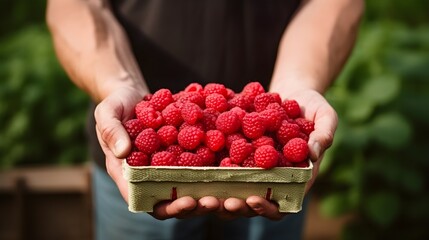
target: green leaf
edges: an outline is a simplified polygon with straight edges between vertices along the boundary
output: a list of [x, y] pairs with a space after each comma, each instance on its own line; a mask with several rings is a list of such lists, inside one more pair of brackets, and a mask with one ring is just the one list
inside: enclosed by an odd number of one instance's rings
[[365, 82], [361, 91], [359, 99], [369, 99], [373, 102], [377, 104], [384, 104], [393, 100], [399, 94], [400, 90], [400, 81], [397, 76], [387, 75], [383, 75], [381, 76], [377, 76], [368, 81]]
[[347, 212], [350, 208], [349, 199], [347, 194], [343, 193], [334, 193], [323, 198], [320, 204], [320, 210], [322, 214], [326, 216], [333, 217], [338, 216]]
[[412, 129], [409, 123], [400, 114], [394, 113], [389, 113], [377, 116], [372, 122], [370, 128], [370, 132], [373, 139], [387, 147], [394, 149], [403, 146], [411, 140]]
[[399, 214], [400, 205], [400, 201], [399, 197], [395, 194], [391, 192], [378, 192], [368, 197], [365, 205], [364, 203], [364, 209], [369, 218], [375, 223], [381, 226], [387, 226], [391, 224]]
[[366, 120], [370, 117], [372, 113], [375, 108], [376, 103], [373, 99], [369, 98], [363, 98], [359, 96], [350, 96], [349, 100], [347, 103], [347, 107], [345, 115], [350, 122], [362, 122]]

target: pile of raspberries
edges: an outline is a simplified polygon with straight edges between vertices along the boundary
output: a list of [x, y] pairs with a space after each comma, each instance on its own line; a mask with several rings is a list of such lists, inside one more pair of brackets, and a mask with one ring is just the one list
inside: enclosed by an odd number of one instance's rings
[[278, 93], [267, 92], [259, 82], [249, 82], [239, 94], [219, 83], [209, 83], [204, 86], [197, 83], [191, 83], [184, 90], [174, 94], [169, 89], [161, 89], [152, 94], [148, 94], [135, 107], [135, 118], [127, 121], [123, 124], [128, 133], [133, 144], [133, 148], [126, 160], [130, 166], [183, 166], [198, 167], [209, 166], [232, 167], [257, 167], [268, 169], [275, 167], [308, 167], [308, 143], [309, 135], [314, 129], [314, 122], [302, 117], [300, 105], [293, 99], [282, 100]]

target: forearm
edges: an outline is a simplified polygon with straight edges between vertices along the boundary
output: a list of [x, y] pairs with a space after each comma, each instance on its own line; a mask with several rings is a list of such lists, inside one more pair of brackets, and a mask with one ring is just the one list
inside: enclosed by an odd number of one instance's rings
[[313, 89], [320, 93], [324, 93], [333, 80], [336, 78], [350, 53], [353, 47], [358, 30], [358, 26], [364, 7], [363, 1], [359, 0], [311, 0], [309, 1], [304, 1], [299, 11], [283, 34], [279, 49], [270, 89], [280, 91], [286, 95], [301, 89]]
[[128, 87], [136, 89], [144, 95], [148, 90], [130, 48], [128, 41], [124, 32], [111, 12], [105, 1], [101, 0], [48, 0], [47, 14], [46, 16], [48, 25], [52, 35], [56, 52], [59, 60], [73, 82], [79, 87], [85, 91], [92, 97], [94, 101], [99, 102], [116, 89], [123, 87]]

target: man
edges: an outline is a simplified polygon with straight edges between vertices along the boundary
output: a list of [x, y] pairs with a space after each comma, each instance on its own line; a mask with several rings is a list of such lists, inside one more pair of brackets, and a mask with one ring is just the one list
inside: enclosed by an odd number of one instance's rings
[[[92, 141], [93, 157], [99, 164], [94, 168], [97, 229], [97, 236], [101, 239], [114, 238], [114, 233], [131, 240], [133, 233], [138, 237], [145, 234], [152, 237], [168, 235], [175, 226], [182, 226], [182, 232], [195, 230], [192, 226], [199, 220], [198, 216], [213, 215], [226, 219], [240, 218], [226, 224], [249, 227], [244, 217], [260, 216], [273, 220], [282, 220], [267, 226], [279, 225], [272, 232], [281, 237], [277, 232], [287, 227], [283, 220], [295, 218], [279, 213], [276, 205], [260, 197], [252, 196], [244, 200], [233, 198], [223, 200], [208, 196], [196, 200], [186, 197], [156, 205], [152, 214], [153, 218], [170, 220], [160, 222], [126, 213], [126, 203], [112, 203], [115, 193], [108, 193], [107, 175], [103, 173], [104, 161], [108, 173], [125, 201], [127, 197], [128, 189], [121, 171], [121, 161], [131, 150], [131, 142], [121, 124], [132, 117], [134, 106], [143, 96], [160, 88], [168, 88], [176, 92], [192, 82], [206, 83], [219, 82], [237, 91], [248, 82], [258, 80], [270, 91], [280, 93], [281, 97], [295, 99], [305, 108], [303, 116], [315, 122], [315, 130], [309, 138], [310, 157], [314, 163], [314, 176], [308, 185], [308, 190], [314, 181], [324, 152], [332, 142], [337, 123], [336, 113], [322, 95], [340, 71], [352, 49], [363, 8], [363, 0], [263, 1], [209, 1], [127, 0], [49, 0], [47, 11], [47, 19], [58, 57], [73, 82], [91, 96], [96, 106], [90, 128], [98, 138], [102, 152], [94, 137]], [[190, 218], [195, 220], [179, 221], [173, 218]], [[274, 239], [274, 236], [262, 235], [262, 239]], [[166, 228], [158, 230], [161, 225]]]

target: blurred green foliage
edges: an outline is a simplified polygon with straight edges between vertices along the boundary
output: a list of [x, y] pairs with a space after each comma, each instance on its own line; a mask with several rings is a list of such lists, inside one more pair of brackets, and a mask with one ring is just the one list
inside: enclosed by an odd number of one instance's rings
[[87, 151], [85, 143], [84, 127], [88, 98], [70, 82], [56, 59], [49, 33], [44, 22], [45, 1], [1, 1], [8, 7], [9, 13], [1, 16], [0, 55], [0, 78], [2, 79], [0, 91], [0, 152], [1, 156], [0, 169], [8, 168], [18, 165], [51, 164], [73, 164], [87, 161]]
[[429, 192], [427, 192], [429, 181], [429, 163], [428, 159], [429, 139], [426, 134], [429, 130], [429, 113], [427, 105], [429, 101], [429, 21], [428, 17], [429, 4], [423, 1], [367, 1], [367, 10], [355, 49], [340, 77], [329, 91], [327, 97], [339, 114], [339, 123], [333, 146], [326, 153], [315, 188], [323, 198], [321, 208], [322, 212], [330, 216], [338, 216], [344, 214], [352, 214], [354, 219], [344, 230], [343, 239], [424, 239], [429, 237], [429, 230], [426, 225], [429, 221]]

